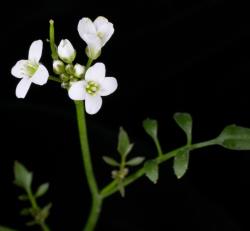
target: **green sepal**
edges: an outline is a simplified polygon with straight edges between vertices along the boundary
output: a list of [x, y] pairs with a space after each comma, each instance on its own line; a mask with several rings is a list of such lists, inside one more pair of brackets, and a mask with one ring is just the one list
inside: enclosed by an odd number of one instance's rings
[[95, 50], [90, 48], [88, 46], [85, 48], [85, 52], [87, 56], [87, 57], [93, 60], [95, 60], [100, 57], [101, 53], [101, 49], [98, 51]]

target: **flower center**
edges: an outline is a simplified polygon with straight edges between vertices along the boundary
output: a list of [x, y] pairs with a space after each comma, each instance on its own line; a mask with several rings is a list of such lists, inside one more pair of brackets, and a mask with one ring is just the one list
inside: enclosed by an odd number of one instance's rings
[[24, 67], [26, 69], [24, 70], [26, 74], [30, 77], [32, 77], [35, 73], [37, 70], [39, 66], [38, 64], [28, 61]]
[[103, 32], [97, 32], [97, 36], [101, 39], [103, 38], [104, 34]]
[[86, 92], [91, 95], [93, 96], [94, 95], [98, 92], [99, 88], [99, 84], [97, 84], [97, 83], [93, 81], [89, 81], [87, 84], [86, 88]]

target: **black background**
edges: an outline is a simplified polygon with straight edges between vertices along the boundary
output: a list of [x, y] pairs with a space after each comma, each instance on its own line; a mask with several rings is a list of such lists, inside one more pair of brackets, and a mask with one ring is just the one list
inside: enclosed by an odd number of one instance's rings
[[[98, 181], [102, 186], [110, 180], [111, 169], [103, 163], [100, 156], [107, 155], [116, 156], [116, 145], [118, 129], [121, 125], [127, 130], [136, 147], [131, 155], [144, 155], [148, 158], [152, 158], [155, 152], [152, 142], [142, 129], [142, 120], [148, 117], [157, 119], [159, 123], [159, 134], [164, 152], [185, 144], [185, 136], [175, 124], [172, 117], [175, 112], [188, 112], [192, 114], [194, 123], [193, 140], [197, 142], [213, 138], [218, 135], [224, 126], [234, 123], [243, 126], [250, 127], [250, 93], [249, 89], [250, 39], [249, 9], [243, 1], [234, 1], [213, 0], [207, 1], [157, 0], [153, 1], [114, 2], [76, 1], [9, 2], [9, 6], [2, 7], [1, 24], [0, 103], [1, 107], [0, 120], [1, 147], [0, 156], [0, 223], [26, 230], [23, 225], [25, 219], [18, 216], [18, 210], [24, 205], [15, 198], [19, 192], [13, 185], [13, 160], [19, 160], [36, 173], [34, 186], [46, 181], [51, 181], [51, 188], [48, 195], [42, 203], [53, 200], [53, 207], [49, 221], [54, 230], [80, 230], [86, 218], [90, 203], [89, 194], [83, 172], [76, 126], [74, 105], [65, 92], [58, 84], [51, 82], [42, 87], [33, 85], [24, 100], [15, 98], [15, 87], [19, 80], [11, 76], [10, 71], [16, 61], [27, 57], [29, 47], [32, 41], [39, 39], [44, 40], [44, 53], [41, 61], [49, 68], [51, 64], [49, 45], [45, 42], [48, 37], [49, 19], [54, 18], [57, 44], [61, 39], [68, 38], [78, 51], [77, 58], [78, 63], [86, 63], [84, 52], [85, 44], [78, 35], [77, 24], [82, 17], [89, 17], [93, 19], [100, 15], [107, 17], [115, 25], [115, 33], [103, 50], [102, 56], [97, 60], [106, 63], [107, 76], [115, 76], [119, 83], [119, 89], [111, 96], [105, 97], [103, 107], [97, 115], [87, 117], [90, 137], [90, 143]], [[117, 194], [105, 201], [100, 221], [97, 230], [185, 230], [249, 230], [250, 184], [249, 173], [250, 153], [225, 150], [219, 147], [211, 147], [192, 152], [188, 173], [179, 181], [173, 174], [171, 161], [161, 166], [159, 184], [153, 185], [145, 177], [127, 188], [125, 200]]]

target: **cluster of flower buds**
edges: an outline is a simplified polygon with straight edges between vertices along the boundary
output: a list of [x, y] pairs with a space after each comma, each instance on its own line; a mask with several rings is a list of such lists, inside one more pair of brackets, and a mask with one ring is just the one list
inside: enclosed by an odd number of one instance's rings
[[53, 70], [56, 75], [59, 75], [59, 77], [62, 82], [61, 86], [66, 89], [69, 89], [70, 85], [71, 82], [76, 81], [83, 79], [85, 71], [85, 66], [81, 65], [77, 63], [74, 66], [73, 63], [74, 61], [76, 56], [76, 52], [73, 46], [69, 40], [67, 39], [63, 39], [60, 43], [57, 50], [58, 56], [61, 59], [55, 60], [53, 62]]
[[[69, 97], [73, 100], [85, 100], [85, 104], [86, 112], [90, 114], [94, 114], [98, 112], [102, 105], [102, 96], [106, 96], [111, 94], [118, 88], [117, 80], [113, 77], [106, 77], [106, 69], [104, 63], [97, 63], [92, 66], [85, 66], [77, 63], [73, 64], [76, 57], [76, 51], [71, 43], [68, 39], [62, 39], [56, 51], [58, 58], [53, 61], [53, 72], [57, 75], [62, 87], [68, 90]], [[43, 43], [40, 39], [32, 43], [29, 52], [28, 59], [18, 61], [11, 71], [12, 75], [21, 79], [16, 89], [16, 96], [24, 99], [32, 83], [40, 85], [46, 84], [49, 78], [49, 73], [45, 66], [39, 62], [42, 54]], [[97, 59], [100, 55], [103, 47], [111, 37], [114, 32], [113, 24], [109, 22], [106, 18], [99, 16], [93, 22], [88, 18], [82, 18], [79, 22], [77, 27], [80, 37], [87, 43], [86, 54], [91, 62]]]
[[119, 170], [114, 170], [111, 172], [112, 176], [112, 178], [118, 180], [116, 181], [121, 181], [128, 175], [129, 171], [129, 170], [128, 168], [124, 168]]

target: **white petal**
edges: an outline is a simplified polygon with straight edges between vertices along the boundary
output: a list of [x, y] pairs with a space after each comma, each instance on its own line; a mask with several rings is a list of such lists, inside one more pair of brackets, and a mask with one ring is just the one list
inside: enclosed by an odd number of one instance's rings
[[102, 40], [101, 38], [102, 44], [103, 47], [109, 39], [110, 39], [114, 32], [114, 29], [113, 24], [109, 23], [106, 27], [104, 27], [100, 29], [104, 31], [100, 33], [103, 33]]
[[20, 60], [20, 62], [19, 60], [11, 70], [11, 74], [16, 77], [19, 78], [23, 78], [28, 76], [26, 72], [26, 67], [28, 60]]
[[114, 28], [112, 23], [108, 22], [108, 20], [106, 18], [102, 17], [98, 17], [94, 22], [95, 25], [97, 29], [97, 33], [101, 39], [101, 42], [102, 48], [110, 38], [114, 32]]
[[16, 88], [16, 94], [17, 98], [25, 98], [26, 95], [31, 85], [31, 81], [29, 77], [26, 77], [21, 80], [20, 81], [18, 84]]
[[101, 49], [101, 39], [95, 34], [85, 34], [83, 35], [84, 39], [84, 40], [87, 44], [88, 45], [93, 46], [91, 47], [96, 47], [96, 49]]
[[73, 46], [69, 40], [67, 39], [62, 39], [58, 47], [58, 54], [61, 59], [69, 63], [73, 62], [75, 58], [76, 54], [76, 52]]
[[41, 64], [39, 64], [39, 66], [37, 70], [33, 76], [31, 78], [31, 82], [32, 82], [38, 85], [43, 85], [48, 81], [49, 75], [49, 74], [45, 66]]
[[39, 63], [40, 59], [42, 54], [43, 44], [42, 40], [37, 40], [33, 42], [30, 47], [29, 52], [28, 59], [33, 62], [35, 63]]
[[94, 22], [94, 24], [97, 29], [101, 27], [103, 25], [108, 23], [108, 19], [102, 16], [100, 16], [96, 18]]
[[85, 42], [86, 42], [88, 46], [87, 45], [86, 53], [88, 57], [94, 60], [99, 57], [101, 51], [102, 45], [101, 39], [96, 35], [88, 34], [86, 34], [85, 37]]
[[105, 71], [106, 73], [105, 66], [103, 63], [97, 63], [95, 64], [86, 71], [85, 80], [88, 81], [93, 81], [97, 83], [101, 84], [105, 77]]
[[99, 94], [102, 96], [106, 96], [111, 94], [117, 89], [118, 85], [117, 80], [113, 77], [106, 77], [103, 81], [101, 85], [101, 87], [99, 91]]
[[93, 96], [88, 94], [86, 94], [85, 104], [86, 108], [86, 112], [89, 114], [93, 114], [97, 113], [100, 109], [102, 105], [102, 100], [101, 96], [97, 95]]
[[88, 18], [82, 18], [79, 22], [77, 28], [80, 36], [86, 43], [84, 36], [85, 38], [85, 34], [96, 34], [96, 29], [94, 23]]
[[81, 81], [73, 82], [71, 83], [71, 87], [69, 88], [68, 93], [69, 97], [73, 100], [84, 100], [85, 98], [86, 93], [85, 88], [85, 83], [87, 83], [83, 80]]

